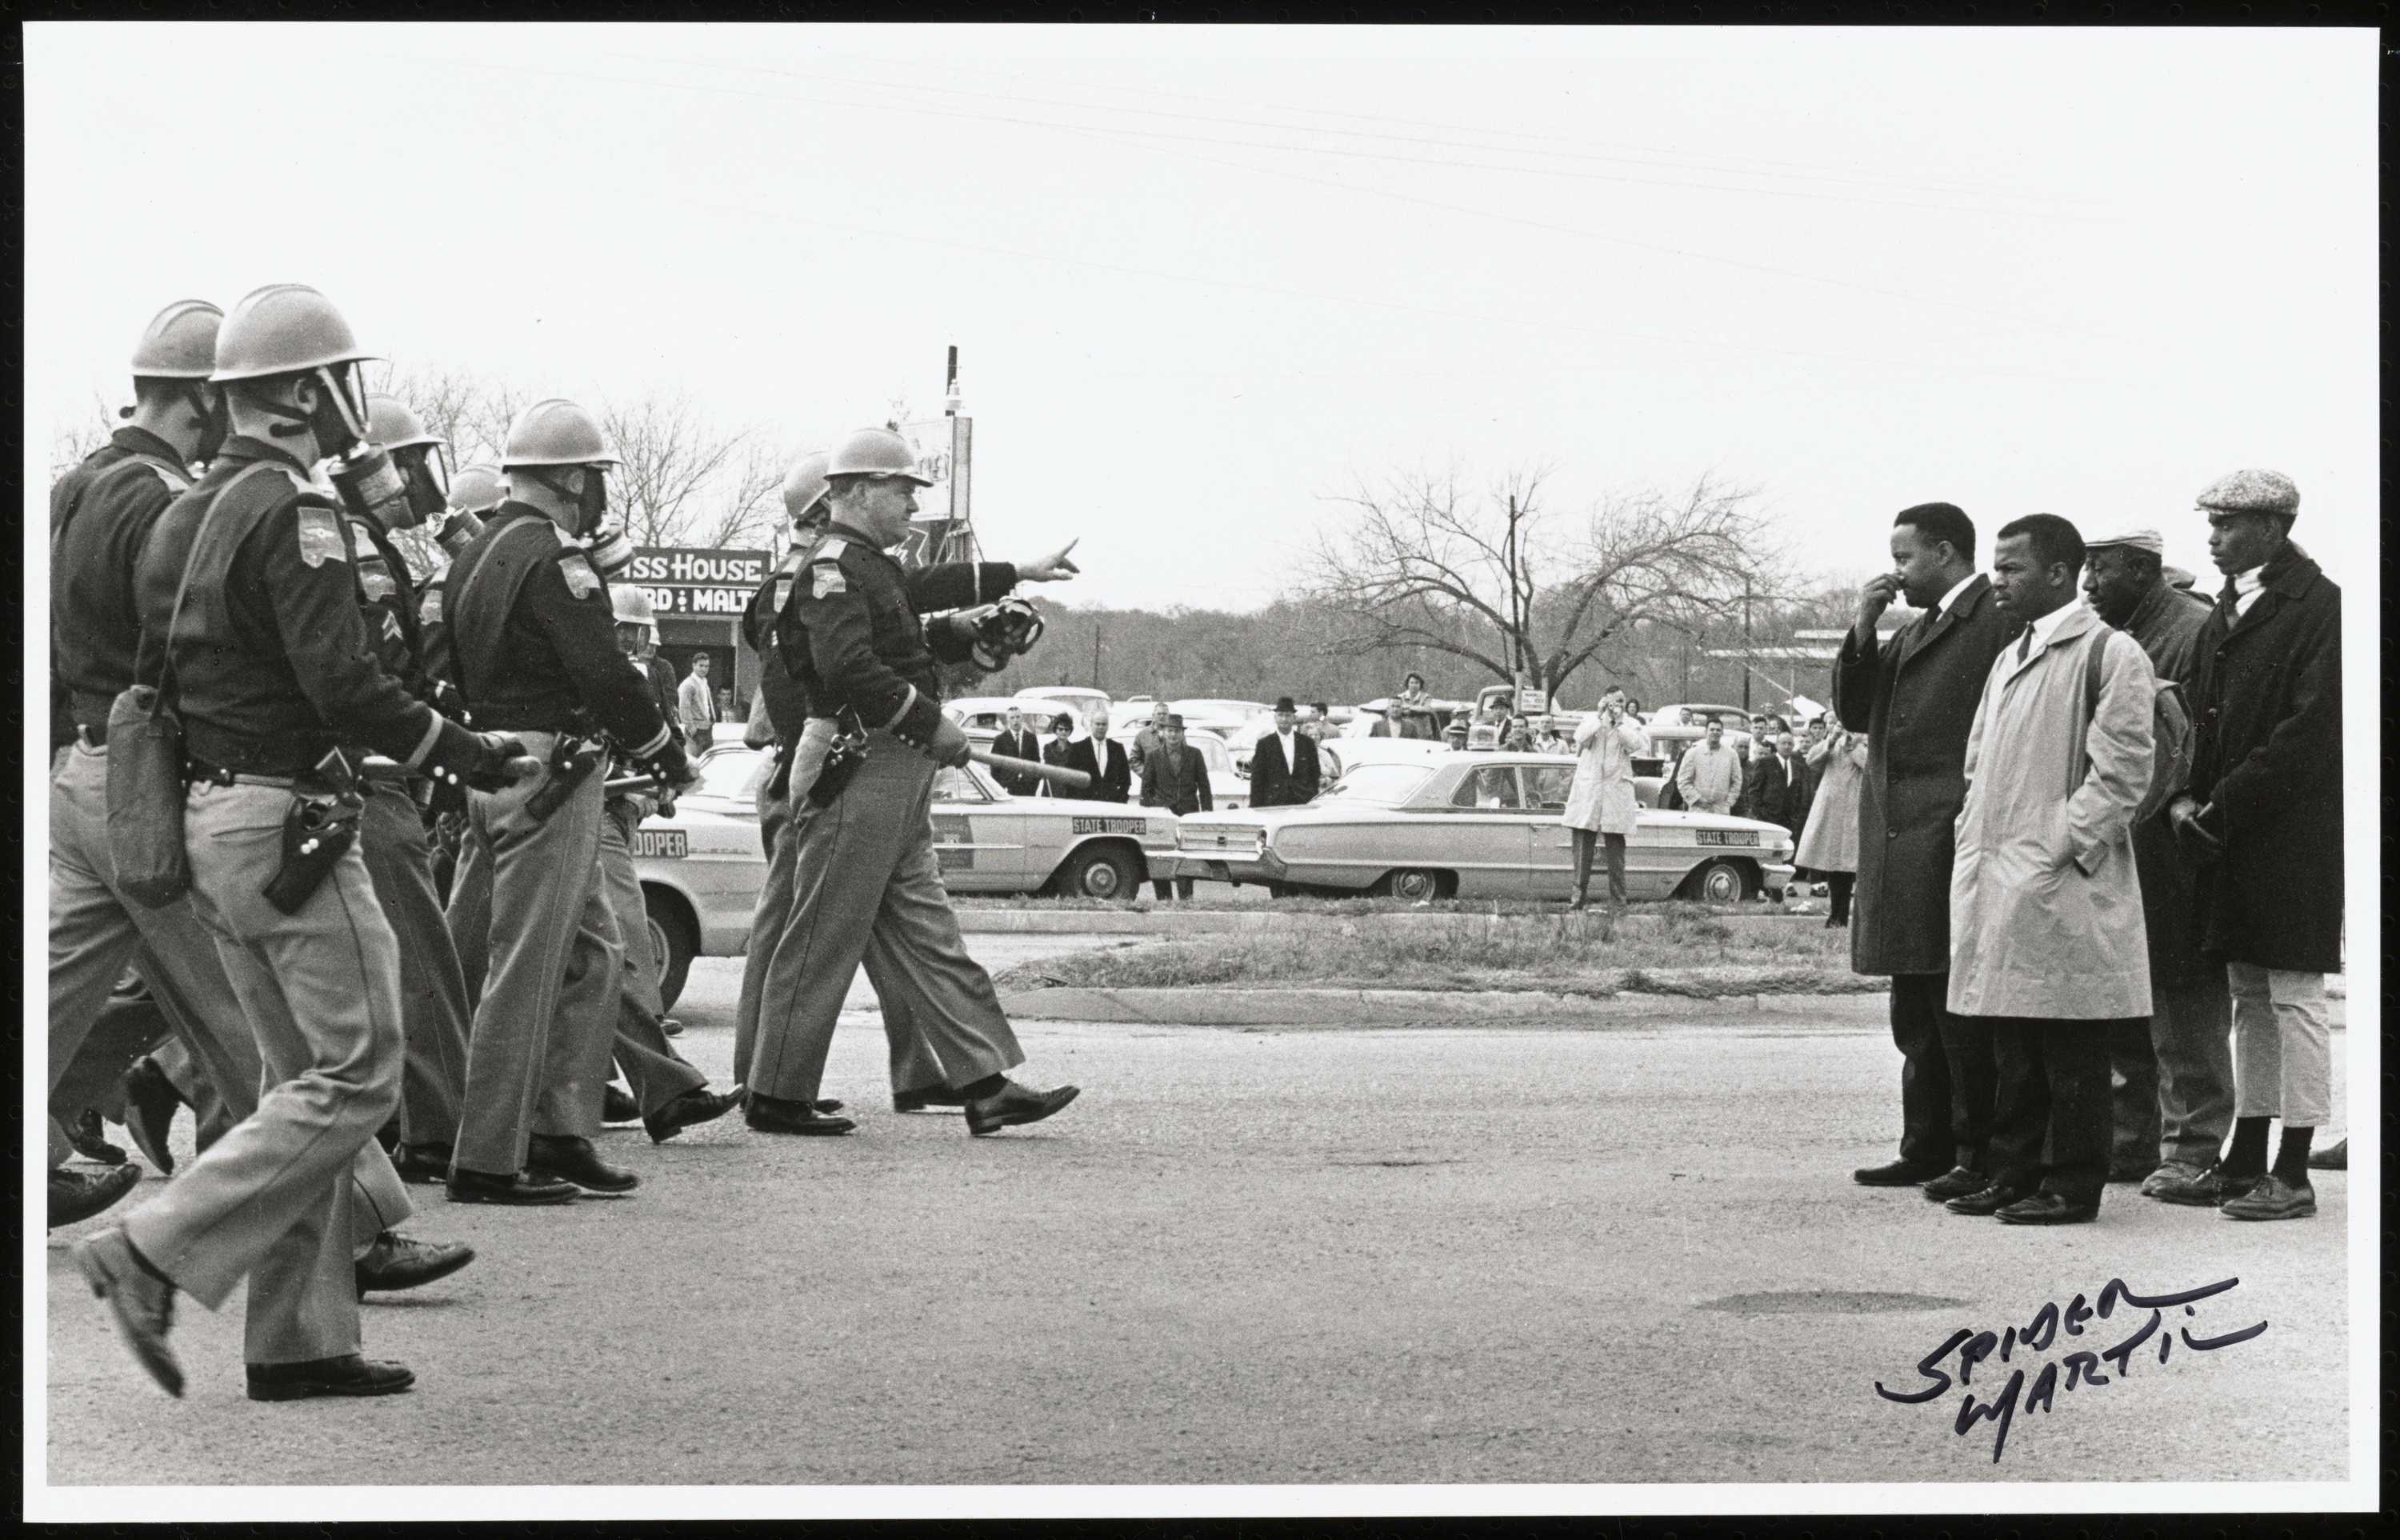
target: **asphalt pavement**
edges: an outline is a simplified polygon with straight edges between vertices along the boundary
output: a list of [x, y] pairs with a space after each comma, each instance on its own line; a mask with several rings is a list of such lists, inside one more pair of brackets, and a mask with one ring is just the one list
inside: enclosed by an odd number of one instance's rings
[[[1049, 1124], [971, 1141], [956, 1116], [892, 1114], [874, 1014], [845, 1018], [826, 1083], [862, 1120], [846, 1139], [778, 1139], [747, 1133], [737, 1115], [653, 1148], [637, 1129], [609, 1134], [607, 1152], [643, 1175], [638, 1193], [525, 1212], [453, 1206], [423, 1187], [411, 1233], [474, 1243], [480, 1259], [454, 1278], [367, 1308], [368, 1352], [409, 1363], [418, 1386], [388, 1400], [254, 1405], [242, 1397], [240, 1294], [215, 1315], [181, 1301], [175, 1339], [192, 1383], [183, 1402], [160, 1396], [123, 1353], [64, 1250], [103, 1220], [48, 1236], [47, 1459], [54, 1483], [848, 1484], [2339, 1479], [2348, 1471], [2347, 1175], [2318, 1173], [2315, 1220], [2248, 1225], [2109, 1189], [2099, 1223], [2047, 1231], [1951, 1217], [1913, 1192], [1857, 1188], [1849, 1168], [1887, 1157], [1896, 1126], [1898, 1060], [1881, 1029], [1743, 1011], [1737, 1019], [1584, 1027], [1294, 1030], [1026, 1023], [1027, 1082], [1080, 1083], [1083, 1098]], [[2146, 1298], [2233, 1279], [2238, 1287], [2160, 1312], [2171, 1358], [2151, 1341], [2012, 1419], [1998, 1464], [1989, 1421], [1958, 1434], [1959, 1388], [1908, 1405], [1877, 1395], [1924, 1386], [1916, 1366], [1960, 1328], [2001, 1333], [2119, 1280]], [[1973, 1372], [1978, 1405], [2025, 1369], [2022, 1403], [2071, 1351], [2113, 1348], [2152, 1314], [2111, 1300], [2112, 1313]], [[681, 1009], [684, 1051], [720, 1082], [728, 1071], [738, 961], [701, 960]], [[1073, 936], [974, 936], [994, 968], [1080, 944]]]

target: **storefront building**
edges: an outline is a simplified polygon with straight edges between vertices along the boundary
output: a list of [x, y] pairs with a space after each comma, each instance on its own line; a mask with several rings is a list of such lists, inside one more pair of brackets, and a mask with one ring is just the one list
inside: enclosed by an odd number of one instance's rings
[[710, 658], [710, 678], [737, 721], [746, 710], [757, 678], [758, 660], [741, 639], [740, 621], [745, 607], [771, 568], [770, 551], [675, 548], [638, 548], [633, 563], [617, 583], [635, 585], [649, 596], [659, 621], [659, 654], [673, 662], [678, 681], [689, 675], [694, 657], [704, 654]]

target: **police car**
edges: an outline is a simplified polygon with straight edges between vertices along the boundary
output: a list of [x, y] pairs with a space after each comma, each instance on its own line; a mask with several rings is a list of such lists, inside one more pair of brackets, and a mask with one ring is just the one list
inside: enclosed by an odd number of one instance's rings
[[[931, 813], [944, 886], [954, 893], [1041, 892], [1101, 899], [1132, 899], [1146, 878], [1176, 871], [1177, 818], [1163, 810], [1061, 797], [1017, 797], [1002, 789], [980, 766], [969, 765], [938, 771]], [[681, 991], [693, 956], [739, 956], [747, 950], [754, 910], [767, 870], [755, 802], [760, 782], [772, 769], [771, 755], [744, 745], [716, 746], [698, 762], [699, 781], [679, 797], [673, 817], [652, 816], [635, 833], [634, 852], [657, 954], [662, 961], [661, 993], [670, 1007]]]

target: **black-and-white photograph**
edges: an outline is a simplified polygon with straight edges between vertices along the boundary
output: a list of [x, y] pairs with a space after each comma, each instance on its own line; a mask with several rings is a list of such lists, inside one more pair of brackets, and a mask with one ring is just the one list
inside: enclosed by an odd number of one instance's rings
[[48, 998], [48, 1038], [24, 1033], [22, 1291], [24, 1516], [34, 1520], [2372, 1511], [2380, 1477], [2379, 35], [2366, 7], [2306, 27], [1725, 27], [1083, 25], [31, 21], [22, 24], [23, 999]]

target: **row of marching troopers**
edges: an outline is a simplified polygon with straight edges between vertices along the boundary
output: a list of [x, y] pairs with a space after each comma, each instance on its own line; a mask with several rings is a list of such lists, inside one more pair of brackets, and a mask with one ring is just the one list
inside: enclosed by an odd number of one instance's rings
[[[272, 284], [221, 310], [185, 300], [155, 317], [137, 347], [124, 426], [52, 488], [49, 1105], [72, 1111], [109, 1086], [165, 1187], [75, 1247], [74, 1259], [140, 1366], [175, 1396], [184, 1378], [170, 1339], [179, 1294], [214, 1309], [247, 1282], [246, 1387], [254, 1400], [392, 1394], [415, 1383], [408, 1368], [362, 1356], [359, 1304], [372, 1294], [429, 1285], [473, 1261], [470, 1247], [402, 1235], [411, 1182], [443, 1186], [450, 1202], [543, 1206], [640, 1186], [597, 1145], [605, 1123], [638, 1120], [655, 1142], [740, 1108], [763, 1134], [848, 1134], [855, 1124], [817, 1094], [836, 1015], [862, 964], [882, 1001], [897, 1111], [958, 1107], [975, 1136], [1051, 1116], [1077, 1095], [1008, 1080], [1023, 1057], [987, 975], [964, 954], [932, 851], [929, 803], [937, 768], [965, 760], [968, 741], [939, 711], [941, 665], [1002, 666], [1021, 634], [996, 606], [1017, 583], [1071, 577], [1068, 548], [1032, 561], [903, 568], [893, 559], [927, 481], [896, 434], [866, 429], [797, 467], [785, 488], [796, 552], [755, 595], [743, 625], [763, 663], [761, 735], [777, 752], [759, 808], [770, 856], [741, 995], [734, 1085], [719, 1092], [671, 1043], [632, 854], [634, 828], [694, 776], [641, 665], [653, 620], [637, 590], [609, 588], [633, 555], [607, 499], [613, 455], [591, 413], [564, 399], [536, 402], [511, 426], [500, 465], [449, 472], [448, 449], [402, 402], [363, 389], [364, 352], [334, 306], [306, 285]], [[139, 1179], [130, 1164], [96, 1178], [64, 1166], [77, 1138], [51, 1117], [50, 1225], [106, 1210]], [[157, 1003], [164, 1039], [94, 1029], [129, 970]], [[196, 1113], [196, 1155], [176, 1170], [166, 1130], [182, 1107]], [[435, 875], [442, 827], [464, 829], [446, 896]], [[413, 569], [402, 546], [440, 552], [430, 570]]]

